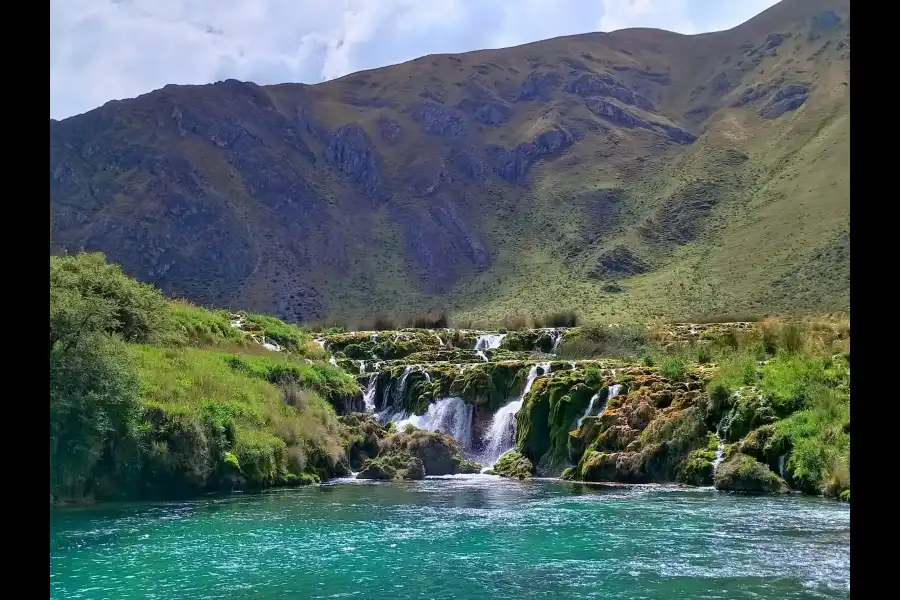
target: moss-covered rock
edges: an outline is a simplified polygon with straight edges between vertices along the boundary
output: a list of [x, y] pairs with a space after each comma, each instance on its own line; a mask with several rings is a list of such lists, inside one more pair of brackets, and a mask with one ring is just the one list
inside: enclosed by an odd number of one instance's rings
[[536, 379], [517, 416], [517, 448], [520, 453], [539, 466], [542, 473], [553, 474], [563, 469], [570, 461], [570, 433], [577, 428], [577, 421], [584, 413], [595, 391], [584, 384], [585, 371], [567, 371]]
[[750, 493], [787, 493], [789, 489], [785, 481], [773, 472], [769, 468], [752, 457], [735, 452], [730, 459], [720, 465], [716, 471], [714, 484], [717, 489], [725, 491], [734, 491]]
[[407, 454], [389, 453], [380, 455], [376, 458], [366, 460], [361, 471], [357, 476], [358, 479], [389, 480], [397, 479], [418, 480], [424, 479], [426, 474], [422, 460]]
[[730, 442], [736, 442], [758, 427], [775, 422], [778, 416], [770, 400], [755, 388], [742, 388], [735, 391], [732, 397], [731, 407], [725, 415], [719, 425], [719, 430], [725, 439]]
[[387, 434], [387, 429], [377, 421], [373, 415], [361, 413], [352, 413], [338, 418], [345, 428], [344, 435], [346, 442], [346, 452], [350, 470], [359, 470], [368, 458], [376, 458], [380, 450], [379, 443]]
[[718, 446], [718, 440], [713, 434], [709, 434], [707, 446], [690, 452], [679, 464], [676, 469], [676, 480], [681, 483], [696, 486], [709, 486], [713, 484], [714, 474], [714, 463]]
[[386, 455], [399, 455], [410, 456], [420, 460], [427, 475], [436, 476], [480, 471], [481, 466], [462, 457], [457, 442], [450, 436], [439, 432], [422, 430], [410, 426], [404, 431], [396, 433], [385, 438], [380, 444], [381, 452]]
[[511, 450], [503, 454], [489, 472], [500, 476], [522, 479], [527, 479], [532, 478], [535, 470], [532, 461], [515, 450]]
[[501, 342], [500, 348], [513, 351], [530, 351], [537, 350], [544, 353], [551, 353], [554, 343], [554, 335], [551, 330], [533, 329], [529, 330], [512, 331], [508, 333]]

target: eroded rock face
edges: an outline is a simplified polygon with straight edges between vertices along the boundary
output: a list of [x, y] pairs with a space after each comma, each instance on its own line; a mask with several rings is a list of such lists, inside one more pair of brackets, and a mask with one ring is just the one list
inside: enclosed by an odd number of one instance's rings
[[497, 146], [489, 147], [488, 151], [493, 159], [495, 172], [504, 179], [511, 182], [518, 182], [525, 176], [532, 165], [539, 159], [556, 155], [574, 143], [574, 138], [570, 133], [560, 128], [554, 128], [540, 134], [531, 142], [524, 142], [509, 150]]
[[525, 80], [522, 85], [518, 96], [518, 100], [523, 101], [540, 100], [538, 99], [546, 100], [550, 98], [556, 90], [560, 88], [564, 82], [563, 78], [555, 73], [536, 72], [530, 74]]
[[431, 135], [454, 138], [467, 136], [468, 132], [468, 127], [462, 114], [459, 110], [441, 105], [434, 102], [426, 102], [416, 105], [413, 109], [412, 114], [414, 119], [421, 122], [425, 132]]
[[632, 90], [608, 74], [587, 73], [580, 76], [568, 85], [567, 91], [583, 97], [598, 96], [605, 96], [615, 98], [627, 104], [636, 106], [646, 110], [654, 110], [654, 106], [648, 99]]
[[808, 96], [809, 90], [808, 86], [788, 83], [780, 86], [767, 104], [761, 108], [760, 115], [767, 119], [775, 119], [788, 112], [795, 110], [804, 104]]
[[590, 273], [591, 276], [599, 278], [639, 274], [645, 272], [648, 268], [647, 263], [631, 249], [624, 245], [618, 245], [610, 250], [602, 254], [598, 259], [596, 267]]
[[325, 159], [340, 171], [362, 186], [367, 193], [375, 193], [381, 185], [382, 179], [373, 145], [371, 140], [363, 128], [356, 124], [345, 124], [329, 136], [325, 152]]

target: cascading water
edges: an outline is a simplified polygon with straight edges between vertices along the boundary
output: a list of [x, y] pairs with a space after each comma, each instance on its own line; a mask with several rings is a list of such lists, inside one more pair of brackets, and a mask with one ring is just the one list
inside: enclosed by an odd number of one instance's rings
[[[597, 414], [602, 413], [606, 405], [609, 400], [618, 396], [622, 387], [620, 384], [615, 384], [608, 387], [608, 394], [606, 398], [597, 409]], [[594, 404], [599, 398], [599, 392], [590, 399], [589, 405], [582, 417], [578, 420], [577, 425], [580, 427], [585, 418], [592, 415], [594, 411]]]
[[493, 416], [489, 427], [482, 436], [483, 445], [482, 462], [486, 465], [494, 465], [501, 456], [515, 445], [516, 425], [516, 416], [523, 404], [523, 399], [519, 398], [500, 408]]
[[500, 348], [499, 347], [503, 339], [508, 334], [482, 334], [477, 337], [474, 349], [478, 351], [485, 350]]
[[338, 366], [336, 358], [332, 355], [329, 359], [329, 363], [333, 366], [337, 367]]
[[366, 412], [371, 413], [375, 412], [375, 396], [377, 388], [377, 373], [373, 373], [370, 377], [365, 391], [363, 397], [364, 404]]
[[424, 416], [414, 415], [407, 417], [403, 415], [396, 415], [396, 418], [391, 418], [395, 423], [398, 431], [402, 431], [406, 425], [411, 424], [417, 428], [441, 432], [452, 436], [463, 450], [471, 449], [471, 441], [473, 406], [466, 403], [461, 397], [451, 397], [438, 400], [430, 404]]
[[542, 369], [544, 374], [550, 373], [551, 369], [550, 363], [544, 363], [532, 366], [527, 377], [525, 386], [520, 397], [502, 407], [493, 415], [490, 425], [482, 436], [483, 451], [481, 459], [484, 464], [493, 466], [501, 456], [515, 446], [516, 424], [516, 416], [522, 406], [525, 399], [538, 375], [538, 368]]
[[778, 468], [779, 474], [783, 479], [785, 476], [785, 465], [786, 455], [783, 454], [779, 456], [777, 460], [778, 462]]
[[365, 360], [360, 360], [359, 363], [359, 368], [360, 374], [364, 374], [366, 371], [366, 364]]
[[478, 356], [483, 359], [484, 362], [489, 362], [489, 360], [482, 350], [479, 350], [476, 352], [477, 356]]
[[560, 330], [553, 329], [548, 332], [551, 338], [552, 342], [552, 348], [551, 353], [556, 353], [559, 345], [563, 338], [564, 332]]
[[414, 365], [407, 365], [405, 368], [400, 380], [399, 387], [399, 394], [402, 398], [403, 393], [405, 389], [406, 381], [410, 373], [412, 372]]
[[724, 440], [721, 436], [717, 430], [716, 435], [718, 439], [718, 442], [715, 459], [712, 464], [713, 468], [713, 474], [714, 476], [720, 463], [724, 460]]

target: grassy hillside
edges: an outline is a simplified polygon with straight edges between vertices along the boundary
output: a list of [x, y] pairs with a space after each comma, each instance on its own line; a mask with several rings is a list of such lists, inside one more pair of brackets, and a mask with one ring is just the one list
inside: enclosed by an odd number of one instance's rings
[[263, 87], [231, 80], [207, 86], [172, 86], [51, 124], [51, 250], [103, 250], [128, 273], [173, 295], [210, 305], [247, 307], [291, 321], [444, 307], [461, 319], [491, 320], [572, 308], [595, 320], [696, 317], [735, 312], [797, 314], [843, 310], [849, 307], [849, 145], [850, 49], [848, 0], [785, 0], [732, 30], [691, 36], [644, 28], [559, 38], [513, 48], [431, 56], [313, 86], [290, 84]]
[[[101, 254], [50, 258], [51, 305], [50, 322], [51, 501], [72, 502], [134, 498], [172, 498], [239, 487], [248, 489], [315, 481], [345, 471], [348, 432], [338, 421], [335, 409], [361, 393], [354, 376], [321, 360], [323, 354], [307, 333], [275, 319], [243, 315], [243, 329], [231, 326], [229, 315], [163, 299], [159, 291], [125, 276], [117, 266], [106, 264]], [[267, 351], [253, 338], [264, 334], [267, 340], [279, 338], [282, 351]]]

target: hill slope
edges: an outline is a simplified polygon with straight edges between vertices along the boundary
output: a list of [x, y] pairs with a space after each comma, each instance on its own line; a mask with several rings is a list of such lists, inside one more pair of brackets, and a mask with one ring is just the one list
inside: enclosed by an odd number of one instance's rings
[[135, 277], [201, 303], [249, 307], [296, 321], [325, 315], [443, 306], [475, 318], [570, 307], [598, 318], [659, 315], [671, 317], [739, 311], [816, 312], [849, 307], [849, 0], [787, 0], [729, 31], [691, 36], [644, 28], [566, 37], [505, 49], [426, 57], [316, 85], [288, 84], [264, 87], [232, 80], [204, 86], [169, 86], [131, 100], [111, 102], [88, 113], [50, 124], [51, 250], [100, 249]]

